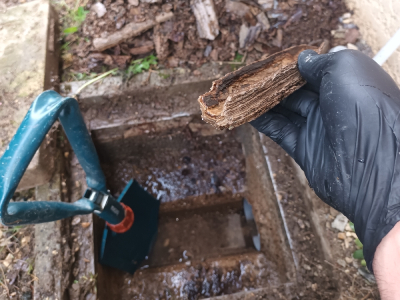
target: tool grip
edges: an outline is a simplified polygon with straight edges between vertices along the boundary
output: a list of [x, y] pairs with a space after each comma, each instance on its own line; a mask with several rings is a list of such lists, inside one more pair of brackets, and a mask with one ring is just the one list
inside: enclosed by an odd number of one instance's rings
[[92, 213], [96, 208], [93, 203], [84, 199], [81, 199], [73, 203], [43, 201], [8, 203], [7, 213], [14, 218], [16, 224], [7, 224], [12, 225], [21, 224], [20, 220], [27, 220], [28, 218], [30, 224], [34, 224], [39, 223], [55, 221], [61, 219], [79, 214], [79, 215]]
[[51, 221], [83, 213], [90, 213], [95, 209], [90, 201], [82, 199], [73, 203], [47, 202], [21, 202], [9, 203], [22, 177], [34, 155], [39, 148], [45, 136], [58, 118], [76, 155], [86, 174], [87, 185], [91, 188], [107, 193], [105, 177], [101, 169], [99, 160], [94, 146], [79, 109], [76, 99], [72, 98], [65, 98], [53, 91], [45, 91], [35, 99], [28, 112], [0, 160], [0, 200], [1, 220], [4, 225], [12, 225], [38, 223]]

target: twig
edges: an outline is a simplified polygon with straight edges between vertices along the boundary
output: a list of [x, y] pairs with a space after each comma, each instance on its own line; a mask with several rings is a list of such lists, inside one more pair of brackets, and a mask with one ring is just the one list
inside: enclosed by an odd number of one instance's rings
[[302, 252], [301, 255], [307, 262], [308, 262], [318, 268], [318, 267], [317, 263], [315, 263], [307, 258]]
[[146, 79], [145, 80], [141, 82], [141, 86], [147, 85], [150, 79], [152, 71], [151, 68], [148, 70], [148, 75]]
[[16, 232], [10, 236], [6, 238], [6, 240], [10, 240], [11, 238], [16, 236], [18, 233], [18, 231]]
[[29, 274], [33, 279], [29, 281], [29, 284], [35, 281], [39, 281], [38, 277], [33, 274]]
[[353, 293], [354, 289], [354, 285], [356, 278], [356, 276], [354, 276], [352, 282], [352, 284], [349, 290]]
[[115, 72], [119, 68], [115, 68], [100, 75], [90, 80], [81, 86], [73, 96], [73, 98], [77, 98], [76, 97], [83, 89], [92, 84], [106, 77]]
[[339, 270], [345, 274], [350, 278], [351, 281], [352, 279], [352, 277], [344, 271], [331, 263], [329, 261], [325, 260], [324, 261], [324, 262], [330, 265], [336, 269]]
[[6, 247], [11, 254], [14, 255], [15, 255], [16, 252], [11, 251], [11, 250], [8, 246], [7, 244]]
[[244, 64], [245, 60], [247, 56], [247, 52], [246, 50], [245, 54], [244, 54], [242, 59], [241, 62], [227, 61], [216, 61], [216, 63], [223, 64], [239, 65]]
[[262, 6], [262, 5], [259, 4], [254, 1], [250, 0], [233, 0], [231, 1], [239, 2], [243, 2], [250, 5], [260, 8], [261, 10], [265, 10], [264, 9]]
[[367, 295], [360, 300], [365, 300], [370, 296], [371, 292], [370, 290]]
[[7, 285], [6, 280], [5, 274], [2, 267], [0, 265], [0, 269], [3, 277], [4, 283], [0, 281], [0, 283], [3, 287], [4, 285], [4, 287], [7, 292], [8, 297], [10, 295], [9, 293], [9, 289]]
[[0, 280], [0, 285], [4, 287], [4, 289], [8, 296], [9, 296], [9, 290], [7, 286], [1, 281]]
[[75, 3], [75, 10], [77, 10], [79, 8], [80, 4], [80, 0], [77, 0]]
[[356, 300], [358, 300], [356, 298], [349, 296], [345, 294], [343, 294], [341, 295], [347, 298], [347, 299]]

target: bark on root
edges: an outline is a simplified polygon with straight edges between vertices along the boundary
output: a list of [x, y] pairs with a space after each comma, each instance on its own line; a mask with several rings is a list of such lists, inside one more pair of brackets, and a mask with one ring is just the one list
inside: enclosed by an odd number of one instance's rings
[[219, 129], [231, 129], [253, 120], [272, 108], [285, 98], [298, 89], [306, 83], [300, 74], [297, 64], [298, 55], [303, 51], [307, 49], [311, 49], [321, 53], [326, 44], [324, 44], [318, 50], [317, 47], [305, 45], [296, 46], [274, 54], [263, 60], [255, 62], [236, 71], [229, 73], [223, 77], [213, 82], [211, 90], [198, 98], [204, 121]]

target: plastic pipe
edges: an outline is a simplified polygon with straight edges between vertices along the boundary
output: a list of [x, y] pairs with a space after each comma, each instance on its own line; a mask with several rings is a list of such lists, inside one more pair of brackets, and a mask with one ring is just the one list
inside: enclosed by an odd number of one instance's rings
[[374, 57], [373, 60], [375, 60], [381, 67], [386, 61], [400, 45], [400, 28], [392, 37], [383, 47]]

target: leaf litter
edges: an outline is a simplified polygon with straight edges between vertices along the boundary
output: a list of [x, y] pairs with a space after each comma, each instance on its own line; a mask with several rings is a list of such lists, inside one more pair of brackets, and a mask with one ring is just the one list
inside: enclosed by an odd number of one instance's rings
[[[314, 0], [305, 2], [297, 0], [277, 1], [256, 0], [252, 1], [222, 0], [214, 0], [214, 9], [218, 19], [219, 33], [214, 40], [203, 39], [199, 37], [198, 25], [189, 0], [131, 1], [113, 0], [91, 1], [70, 1], [71, 9], [67, 9], [61, 5], [61, 12], [65, 31], [72, 26], [78, 29], [74, 32], [63, 37], [63, 81], [71, 81], [79, 79], [76, 74], [98, 74], [114, 68], [130, 76], [151, 69], [185, 67], [194, 71], [206, 62], [238, 62], [237, 55], [246, 55], [245, 65], [258, 60], [263, 57], [293, 46], [303, 44], [318, 45], [326, 38], [332, 46], [344, 44], [346, 35], [338, 38], [331, 34], [333, 30], [341, 29], [340, 18], [346, 11], [343, 1]], [[150, 20], [154, 20], [156, 15], [173, 12], [174, 18], [157, 25], [136, 36], [128, 38], [116, 46], [100, 52], [96, 51], [93, 45], [93, 39], [106, 38], [119, 31], [129, 24], [141, 24]], [[150, 56], [158, 57], [157, 64], [151, 62], [148, 69], [135, 65], [139, 59], [145, 59]], [[78, 16], [79, 23], [74, 23], [72, 16]], [[99, 4], [103, 9], [99, 18], [98, 10]], [[68, 28], [66, 24], [73, 24]]]

